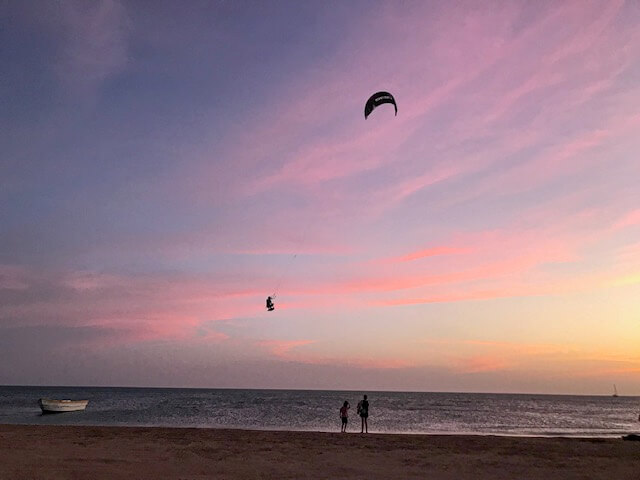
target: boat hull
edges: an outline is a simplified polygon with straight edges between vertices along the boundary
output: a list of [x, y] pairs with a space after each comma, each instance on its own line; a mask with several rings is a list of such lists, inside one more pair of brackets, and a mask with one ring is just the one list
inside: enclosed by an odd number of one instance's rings
[[88, 400], [63, 400], [43, 399], [39, 399], [38, 403], [43, 413], [58, 413], [78, 411], [84, 411], [88, 403]]

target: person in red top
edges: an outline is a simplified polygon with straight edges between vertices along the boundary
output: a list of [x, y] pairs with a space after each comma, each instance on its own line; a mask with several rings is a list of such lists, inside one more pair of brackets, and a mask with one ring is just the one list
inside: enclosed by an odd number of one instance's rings
[[348, 420], [348, 411], [350, 407], [349, 402], [345, 401], [343, 405], [340, 409], [340, 415], [342, 423], [341, 426], [341, 433], [346, 433], [346, 431]]

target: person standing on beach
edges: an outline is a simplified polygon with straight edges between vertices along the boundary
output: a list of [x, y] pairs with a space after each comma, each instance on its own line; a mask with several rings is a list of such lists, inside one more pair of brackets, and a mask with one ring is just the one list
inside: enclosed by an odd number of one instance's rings
[[341, 433], [346, 433], [346, 431], [348, 420], [348, 411], [350, 407], [349, 402], [345, 400], [343, 405], [340, 409], [341, 425]]
[[361, 418], [361, 433], [368, 433], [368, 426], [367, 424], [369, 404], [366, 393], [363, 397], [363, 400], [360, 401], [357, 406], [357, 412]]

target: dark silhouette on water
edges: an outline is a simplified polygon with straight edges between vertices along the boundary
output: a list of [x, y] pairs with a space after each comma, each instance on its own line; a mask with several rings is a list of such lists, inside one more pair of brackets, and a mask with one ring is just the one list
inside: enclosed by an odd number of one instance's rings
[[366, 393], [363, 397], [363, 400], [360, 401], [357, 406], [357, 412], [361, 419], [361, 433], [368, 433], [368, 426], [367, 422], [369, 411], [369, 404]]
[[273, 311], [275, 308], [273, 301], [271, 296], [268, 296], [266, 300], [266, 309], [269, 311]]

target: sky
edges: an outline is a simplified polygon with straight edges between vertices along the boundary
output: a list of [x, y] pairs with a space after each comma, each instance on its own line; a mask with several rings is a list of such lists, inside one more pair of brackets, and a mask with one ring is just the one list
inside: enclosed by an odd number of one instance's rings
[[[0, 12], [0, 385], [79, 385], [603, 394], [640, 395], [640, 3], [636, 1], [390, 1], [57, 1], [3, 1]], [[381, 105], [364, 120], [365, 99], [380, 89], [392, 92], [399, 106]], [[265, 298], [275, 293], [275, 312], [265, 311]]]

